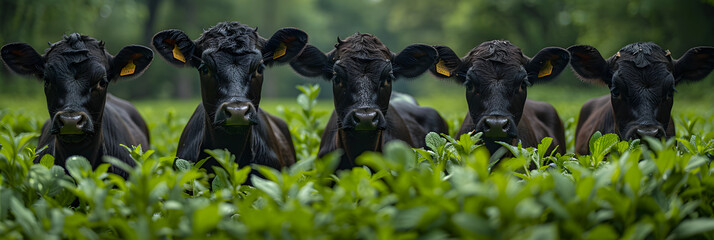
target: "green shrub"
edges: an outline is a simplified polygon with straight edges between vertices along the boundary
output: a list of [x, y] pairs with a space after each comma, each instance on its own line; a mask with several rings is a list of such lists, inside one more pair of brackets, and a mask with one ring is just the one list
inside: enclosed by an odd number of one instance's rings
[[[321, 159], [315, 158], [326, 113], [313, 110], [318, 87], [301, 87], [300, 109], [281, 109], [290, 126], [300, 161], [291, 167], [280, 170], [259, 166], [237, 166], [231, 154], [223, 150], [208, 151], [221, 165], [212, 181], [198, 166], [175, 157], [175, 133], [155, 133], [151, 150], [144, 151], [140, 146], [127, 148], [137, 165], [132, 168], [112, 157], [105, 157], [105, 163], [93, 170], [86, 159], [79, 157], [68, 158], [66, 169], [53, 165], [54, 159], [48, 157], [33, 165], [34, 142], [39, 130], [38, 125], [26, 129], [14, 127], [19, 123], [3, 118], [0, 141], [0, 235], [4, 238], [170, 239], [179, 238], [246, 239], [324, 239], [361, 238], [404, 239], [427, 238], [518, 239], [714, 239], [714, 168], [710, 167], [714, 148], [709, 117], [689, 115], [678, 122], [678, 138], [669, 140], [645, 139], [641, 141], [622, 141], [614, 134], [596, 134], [590, 139], [591, 155], [581, 156], [556, 154], [545, 151], [552, 142], [546, 137], [536, 149], [504, 144], [514, 157], [500, 160], [492, 159], [480, 143], [480, 134], [453, 137], [431, 133], [425, 138], [430, 150], [409, 148], [404, 142], [389, 142], [382, 153], [365, 153], [356, 160], [365, 166], [333, 174], [340, 152], [332, 153]], [[175, 131], [178, 125], [170, 123], [170, 115], [165, 119], [148, 119], [153, 131]], [[126, 170], [131, 175], [127, 180], [106, 172], [111, 164]], [[266, 179], [248, 175], [251, 168], [259, 171]], [[250, 176], [254, 187], [242, 185]], [[7, 109], [2, 114], [16, 114]], [[28, 122], [41, 122], [31, 118]]]

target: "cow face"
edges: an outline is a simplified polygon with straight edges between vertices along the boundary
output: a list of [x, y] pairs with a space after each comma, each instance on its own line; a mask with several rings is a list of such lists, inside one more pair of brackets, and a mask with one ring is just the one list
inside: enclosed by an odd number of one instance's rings
[[334, 49], [326, 55], [315, 47], [308, 45], [301, 55], [289, 64], [301, 75], [311, 77], [321, 76], [332, 81], [333, 89], [334, 104], [340, 129], [352, 132], [367, 132], [384, 130], [387, 126], [384, 118], [388, 109], [392, 88], [392, 82], [399, 77], [411, 78], [420, 75], [432, 65], [436, 59], [437, 53], [435, 49], [427, 45], [419, 44], [410, 45], [398, 54], [394, 54], [374, 35], [358, 33], [344, 40], [339, 39]]
[[675, 85], [686, 80], [699, 80], [707, 76], [714, 67], [714, 47], [698, 47], [690, 49], [683, 57], [677, 60], [672, 60], [670, 53], [654, 43], [634, 43], [624, 47], [613, 56], [606, 60], [602, 58], [598, 50], [593, 47], [585, 45], [579, 45], [568, 48], [572, 56], [571, 65], [574, 70], [583, 81], [609, 86], [617, 134], [624, 139], [638, 138], [643, 136], [658, 137], [665, 137], [665, 129], [669, 123], [675, 90]]
[[1, 50], [2, 58], [6, 64], [13, 72], [24, 75], [32, 75], [44, 81], [44, 88], [49, 113], [51, 117], [51, 133], [57, 135], [58, 139], [65, 142], [80, 142], [97, 133], [101, 125], [108, 84], [113, 80], [137, 77], [142, 74], [152, 61], [153, 53], [148, 47], [134, 45], [125, 47], [115, 57], [106, 52], [104, 48], [104, 43], [87, 36], [74, 33], [64, 37], [62, 41], [53, 44], [43, 57], [27, 44], [23, 43], [13, 43], [5, 45]]
[[199, 39], [195, 41], [190, 40], [186, 34], [179, 30], [167, 30], [157, 33], [152, 40], [155, 48], [168, 62], [180, 67], [191, 65], [197, 69], [200, 76], [203, 105], [214, 127], [223, 129], [229, 133], [241, 132], [249, 126], [257, 123], [257, 111], [260, 102], [263, 79], [263, 70], [274, 63], [283, 63], [289, 61], [302, 51], [307, 41], [307, 35], [303, 31], [292, 28], [279, 29], [268, 41], [258, 35], [255, 29], [236, 22], [223, 22], [205, 31]]
[[544, 82], [553, 79], [568, 65], [569, 55], [565, 49], [553, 47], [543, 49], [532, 59], [525, 56], [518, 47], [507, 41], [496, 40], [483, 43], [471, 50], [462, 60], [448, 47], [436, 46], [439, 53], [440, 61], [429, 70], [436, 76], [442, 78], [453, 78], [466, 87], [466, 97], [470, 113], [475, 125], [474, 130], [478, 132], [483, 132], [485, 138], [495, 140], [509, 142], [517, 138], [517, 126], [521, 118], [527, 94], [527, 87], [534, 83]]

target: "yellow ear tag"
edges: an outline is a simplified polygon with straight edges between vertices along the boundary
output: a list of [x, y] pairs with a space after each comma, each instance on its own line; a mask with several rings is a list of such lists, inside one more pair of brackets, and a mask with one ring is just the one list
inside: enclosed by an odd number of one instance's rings
[[451, 75], [451, 73], [445, 65], [444, 61], [441, 58], [438, 63], [436, 65], [436, 72], [447, 77], [450, 77]]
[[539, 70], [538, 76], [539, 78], [547, 76], [549, 76], [552, 72], [553, 67], [550, 61], [551, 60], [548, 60], [540, 71]]
[[273, 59], [276, 59], [281, 57], [285, 55], [286, 54], [287, 46], [283, 43], [281, 42], [277, 49], [275, 51], [273, 57]]
[[177, 44], [174, 44], [174, 47], [172, 52], [175, 59], [185, 63], [186, 61], [184, 56], [181, 52]]
[[123, 67], [120, 73], [120, 76], [125, 76], [133, 74], [135, 71], [136, 66], [133, 62], [133, 60], [129, 60], [127, 64]]

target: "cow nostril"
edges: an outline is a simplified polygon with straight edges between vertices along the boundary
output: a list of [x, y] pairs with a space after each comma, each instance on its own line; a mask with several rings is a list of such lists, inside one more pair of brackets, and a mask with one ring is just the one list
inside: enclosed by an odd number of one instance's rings
[[80, 118], [76, 124], [77, 128], [82, 129], [86, 126], [87, 120], [85, 116], [84, 115], [80, 115]]

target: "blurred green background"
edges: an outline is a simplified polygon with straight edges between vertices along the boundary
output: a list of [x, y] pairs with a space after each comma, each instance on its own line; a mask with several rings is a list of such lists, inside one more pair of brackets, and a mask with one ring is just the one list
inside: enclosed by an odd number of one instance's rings
[[[321, 0], [210, 0], [199, 1], [179, 0], [36, 0], [26, 1], [0, 0], [0, 44], [26, 41], [42, 54], [48, 43], [60, 40], [63, 34], [78, 32], [105, 41], [109, 52], [115, 54], [125, 45], [134, 44], [150, 45], [150, 39], [158, 31], [173, 28], [181, 29], [195, 39], [206, 29], [221, 21], [237, 21], [258, 28], [259, 33], [266, 38], [282, 27], [297, 27], [309, 33], [309, 42], [326, 52], [332, 48], [338, 36], [344, 38], [358, 32], [374, 33], [395, 53], [411, 43], [419, 43], [447, 45], [462, 55], [481, 42], [496, 39], [509, 40], [521, 48], [526, 55], [532, 56], [544, 47], [553, 46], [567, 47], [576, 44], [589, 44], [599, 49], [604, 56], [610, 56], [627, 43], [641, 41], [652, 41], [671, 51], [676, 59], [691, 47], [714, 44], [714, 0], [650, 0], [632, 1], [610, 0], [462, 0], [415, 1], [411, 0], [363, 0], [343, 1]], [[178, 69], [170, 66], [157, 56], [151, 66], [141, 78], [110, 85], [110, 92], [136, 103], [142, 109], [175, 109], [182, 116], [189, 116], [201, 98], [196, 70], [190, 68]], [[551, 102], [556, 106], [564, 119], [577, 116], [579, 108], [588, 98], [608, 93], [606, 88], [581, 83], [570, 70], [565, 70], [556, 80], [529, 88], [529, 98]], [[426, 74], [416, 79], [398, 81], [394, 90], [411, 93], [423, 104], [435, 107], [448, 117], [463, 116], [466, 111], [464, 89], [456, 84]], [[273, 113], [276, 105], [291, 105], [299, 92], [294, 87], [299, 84], [319, 83], [323, 86], [321, 106], [331, 108], [331, 88], [325, 81], [298, 77], [286, 64], [267, 70], [263, 91], [264, 107]], [[37, 80], [13, 75], [3, 67], [0, 71], [0, 108], [24, 109], [40, 114], [46, 114], [42, 85]], [[714, 96], [709, 93], [714, 85], [713, 74], [701, 82], [679, 85], [674, 107], [710, 112]]]

